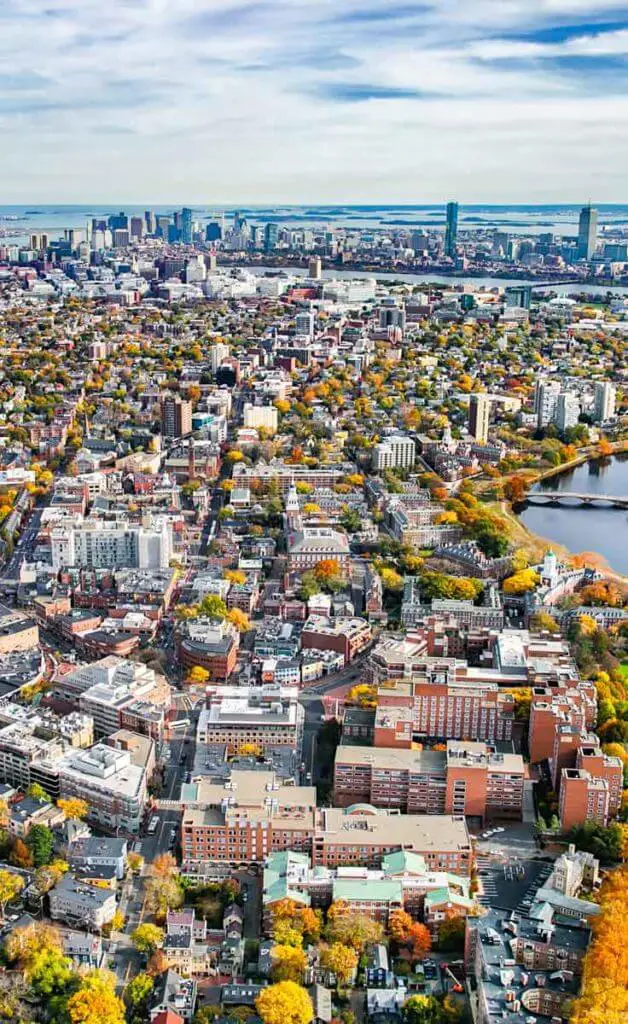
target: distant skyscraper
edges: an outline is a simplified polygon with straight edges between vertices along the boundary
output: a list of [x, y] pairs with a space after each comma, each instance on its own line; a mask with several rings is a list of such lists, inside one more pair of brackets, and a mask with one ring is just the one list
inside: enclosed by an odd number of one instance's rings
[[145, 228], [147, 234], [151, 235], [155, 234], [156, 230], [156, 220], [155, 213], [152, 211], [148, 210], [144, 212]]
[[486, 394], [472, 394], [470, 397], [468, 426], [470, 432], [476, 441], [482, 443], [486, 443], [488, 436], [489, 421], [490, 401]]
[[597, 236], [598, 211], [589, 205], [581, 209], [579, 220], [578, 243], [578, 256], [583, 259], [590, 260], [595, 251]]
[[322, 276], [322, 262], [319, 257], [315, 257], [309, 260], [308, 277], [313, 280], [320, 280]]
[[222, 229], [220, 223], [214, 221], [207, 224], [205, 236], [207, 242], [213, 242], [222, 239]]
[[445, 254], [453, 259], [456, 254], [456, 248], [458, 224], [458, 203], [454, 202], [448, 202], [446, 209]]
[[278, 237], [279, 232], [278, 225], [274, 223], [266, 223], [264, 231], [264, 250], [269, 251], [277, 247]]
[[122, 210], [118, 215], [111, 215], [108, 219], [108, 226], [110, 231], [120, 230], [124, 230], [128, 228], [128, 217]]
[[183, 208], [181, 212], [181, 239], [184, 244], [192, 244], [193, 238], [193, 217], [192, 210], [188, 208]]
[[141, 239], [143, 236], [145, 225], [144, 217], [135, 216], [130, 219], [130, 235], [132, 239]]

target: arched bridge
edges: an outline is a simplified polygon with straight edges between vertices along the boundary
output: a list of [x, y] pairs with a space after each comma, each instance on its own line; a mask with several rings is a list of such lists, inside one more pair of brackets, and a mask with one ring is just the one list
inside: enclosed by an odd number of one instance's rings
[[595, 505], [628, 509], [628, 495], [620, 496], [597, 493], [589, 493], [565, 491], [537, 491], [527, 493], [525, 500], [529, 504], [574, 506], [579, 504], [586, 506], [595, 506]]

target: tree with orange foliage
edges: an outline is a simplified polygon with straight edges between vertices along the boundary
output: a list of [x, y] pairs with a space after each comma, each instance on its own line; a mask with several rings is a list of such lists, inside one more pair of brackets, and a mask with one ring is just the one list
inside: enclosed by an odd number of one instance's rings
[[506, 482], [504, 486], [504, 494], [507, 500], [514, 504], [518, 504], [524, 501], [527, 491], [527, 482], [524, 476], [518, 475], [512, 475]]
[[403, 910], [398, 909], [392, 912], [389, 917], [388, 928], [390, 934], [395, 941], [400, 944], [405, 944], [408, 940], [414, 922], [411, 916]]
[[614, 450], [612, 445], [605, 437], [601, 437], [598, 446], [598, 455], [602, 458], [607, 458], [612, 455]]
[[424, 959], [431, 948], [431, 936], [427, 927], [423, 924], [419, 922], [413, 922], [409, 934], [408, 941], [413, 957], [420, 960]]
[[172, 878], [178, 871], [176, 859], [170, 853], [164, 853], [155, 857], [151, 866], [151, 873], [153, 877], [160, 878]]
[[625, 912], [628, 901], [628, 865], [608, 875], [600, 891], [601, 915], [593, 921], [593, 940], [584, 959], [581, 994], [572, 1005], [570, 1018], [571, 1024], [624, 1024], [628, 1017], [628, 923]]

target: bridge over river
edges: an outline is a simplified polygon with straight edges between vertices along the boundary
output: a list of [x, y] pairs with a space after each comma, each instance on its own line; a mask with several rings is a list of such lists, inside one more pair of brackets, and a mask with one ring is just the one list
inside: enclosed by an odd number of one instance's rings
[[589, 506], [594, 507], [614, 507], [628, 510], [628, 495], [611, 495], [600, 493], [588, 493], [576, 491], [551, 491], [542, 490], [529, 492], [525, 498], [525, 504], [552, 505], [561, 505], [567, 507]]

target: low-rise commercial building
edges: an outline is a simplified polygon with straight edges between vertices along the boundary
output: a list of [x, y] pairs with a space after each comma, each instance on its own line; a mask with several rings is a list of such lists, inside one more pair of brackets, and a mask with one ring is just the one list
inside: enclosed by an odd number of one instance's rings
[[298, 700], [298, 688], [273, 685], [266, 685], [259, 687], [218, 687], [207, 695], [208, 707], [200, 712], [196, 741], [200, 744], [225, 744], [230, 754], [237, 754], [248, 748], [254, 751], [264, 752], [268, 748], [282, 746], [288, 747], [298, 752], [301, 748], [304, 711]]

